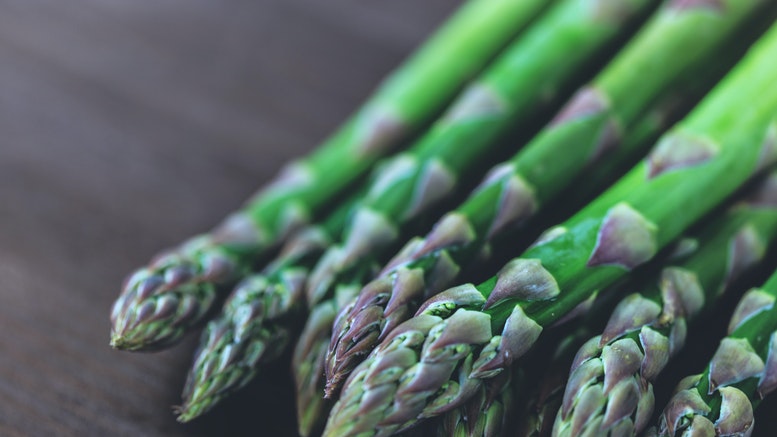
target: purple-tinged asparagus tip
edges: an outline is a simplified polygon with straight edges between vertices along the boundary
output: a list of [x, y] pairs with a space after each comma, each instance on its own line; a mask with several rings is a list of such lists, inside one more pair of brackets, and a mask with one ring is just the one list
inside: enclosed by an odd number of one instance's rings
[[216, 297], [216, 285], [229, 279], [233, 276], [236, 269], [233, 261], [222, 251], [205, 246], [191, 257], [185, 257], [176, 253], [167, 253], [156, 258], [148, 268], [139, 270], [129, 277], [125, 283], [121, 294], [112, 308], [111, 317], [112, 324], [110, 345], [117, 349], [132, 351], [142, 351], [159, 349], [174, 344], [193, 326], [200, 322], [212, 307]]
[[365, 286], [351, 305], [345, 307], [338, 316], [334, 324], [332, 340], [328, 349], [325, 369], [327, 380], [326, 388], [327, 397], [334, 395], [356, 365], [371, 351], [387, 332], [389, 332], [401, 321], [411, 317], [408, 303], [420, 298], [425, 288], [422, 270], [414, 269], [400, 268], [391, 275], [377, 278]]

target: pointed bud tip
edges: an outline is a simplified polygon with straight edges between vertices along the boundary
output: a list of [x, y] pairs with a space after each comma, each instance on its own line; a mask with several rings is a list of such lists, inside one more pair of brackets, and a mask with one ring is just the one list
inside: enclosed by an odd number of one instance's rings
[[109, 343], [109, 346], [114, 349], [119, 350], [123, 350], [123, 338], [120, 336], [112, 333], [111, 336]]
[[149, 325], [136, 325], [131, 326], [124, 326], [120, 328], [115, 326], [111, 333], [111, 338], [109, 343], [111, 347], [118, 350], [136, 352], [149, 352], [161, 350], [177, 342], [185, 332], [179, 331], [161, 331], [157, 329], [150, 329]]
[[109, 343], [112, 348], [116, 350], [125, 351], [135, 351], [141, 348], [135, 340], [134, 342], [128, 332], [122, 331], [118, 331], [114, 330], [111, 334], [110, 342]]
[[345, 377], [349, 373], [344, 373], [336, 366], [335, 370], [331, 376], [328, 375], [324, 391], [324, 399], [335, 399], [337, 396]]
[[173, 409], [176, 416], [176, 421], [180, 423], [186, 423], [190, 422], [199, 416], [199, 414], [194, 413], [189, 406], [185, 404], [181, 406], [174, 406]]

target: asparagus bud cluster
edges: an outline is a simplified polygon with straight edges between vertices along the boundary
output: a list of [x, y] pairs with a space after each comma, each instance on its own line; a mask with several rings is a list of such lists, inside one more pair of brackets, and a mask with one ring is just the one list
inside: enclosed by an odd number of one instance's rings
[[163, 348], [174, 343], [192, 326], [199, 322], [210, 310], [216, 298], [217, 288], [246, 273], [248, 269], [241, 261], [241, 257], [227, 248], [241, 248], [254, 246], [260, 242], [260, 237], [245, 214], [239, 213], [230, 217], [212, 233], [191, 239], [178, 249], [158, 254], [148, 267], [136, 271], [124, 283], [122, 293], [113, 306], [111, 314], [111, 346], [126, 350], [143, 350]]
[[739, 302], [728, 325], [728, 336], [723, 338], [703, 374], [686, 377], [679, 384], [674, 395], [661, 413], [657, 434], [671, 436], [682, 434], [706, 436], [727, 435], [751, 435], [754, 424], [754, 410], [759, 401], [777, 389], [777, 292], [777, 275], [773, 275], [762, 288], [756, 288], [747, 292]]
[[220, 315], [208, 323], [202, 334], [200, 344], [183, 391], [183, 404], [178, 409], [180, 421], [187, 421], [208, 411], [222, 399], [250, 382], [262, 364], [277, 358], [285, 349], [293, 334], [292, 323], [282, 323], [283, 318], [292, 318], [300, 313], [300, 298], [304, 291], [304, 284], [307, 272], [301, 264], [323, 252], [330, 242], [329, 234], [324, 227], [310, 227], [290, 241], [274, 265], [268, 267], [266, 274], [257, 274], [246, 277], [229, 296]]

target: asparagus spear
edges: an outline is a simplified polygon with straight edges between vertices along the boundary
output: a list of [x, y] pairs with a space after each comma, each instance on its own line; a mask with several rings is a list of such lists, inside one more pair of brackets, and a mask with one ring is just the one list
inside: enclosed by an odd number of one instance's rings
[[628, 434], [640, 434], [652, 415], [654, 404], [653, 383], [673, 356], [684, 346], [687, 325], [698, 312], [713, 305], [721, 295], [742, 273], [762, 259], [767, 242], [777, 239], [777, 173], [772, 173], [757, 189], [754, 194], [740, 203], [727, 214], [717, 219], [700, 234], [698, 252], [680, 264], [664, 268], [656, 284], [626, 297], [618, 304], [602, 334], [592, 338], [581, 347], [572, 365], [561, 408], [557, 413], [553, 436], [574, 436], [586, 433], [603, 434], [628, 430]]
[[703, 373], [683, 379], [659, 418], [658, 434], [663, 436], [686, 435], [702, 436], [733, 435], [750, 436], [754, 425], [753, 411], [763, 399], [777, 388], [777, 282], [777, 271], [762, 288], [755, 288], [747, 292], [739, 302], [728, 325], [728, 335], [721, 341], [717, 350]]
[[[347, 301], [351, 299], [358, 290], [357, 288], [343, 286], [337, 288], [335, 297], [320, 303], [312, 308], [301, 335], [297, 342], [292, 359], [292, 369], [296, 393], [296, 404], [299, 434], [304, 437], [315, 434], [319, 434], [327, 414], [333, 405], [333, 400], [324, 398], [323, 387], [323, 371], [328, 339], [325, 334], [329, 332], [327, 328], [332, 326], [337, 310]], [[324, 333], [324, 336], [317, 338], [310, 333]]]
[[[556, 346], [550, 358], [546, 360], [540, 359], [540, 365], [543, 369], [538, 381], [528, 394], [528, 400], [520, 417], [518, 428], [517, 437], [551, 437], [555, 416], [561, 406], [569, 372], [569, 368], [575, 357], [578, 350], [597, 330], [601, 330], [600, 321], [612, 312], [612, 306], [608, 303], [622, 285], [616, 283], [610, 290], [603, 293], [604, 299], [597, 299], [591, 311], [586, 311], [584, 319], [569, 333], [563, 336]], [[667, 251], [669, 260], [683, 259], [689, 255], [696, 252], [698, 248], [698, 242], [692, 238], [682, 238], [674, 244], [674, 248]], [[627, 281], [635, 284], [644, 279], [642, 275], [637, 275]]]
[[[525, 362], [538, 363], [541, 368], [537, 384], [532, 387], [528, 393], [528, 400], [521, 415], [516, 436], [525, 437], [551, 437], [555, 417], [562, 403], [570, 367], [580, 347], [597, 331], [603, 329], [603, 320], [613, 311], [613, 301], [623, 284], [616, 283], [598, 296], [590, 311], [585, 311], [583, 319], [567, 333], [562, 333], [561, 338], [555, 345], [549, 357], [542, 356], [524, 361]], [[678, 240], [659, 262], [685, 260], [689, 256], [698, 252], [698, 242], [695, 238], [685, 237]], [[635, 284], [642, 284], [648, 272], [643, 272], [624, 282]], [[550, 341], [543, 344], [554, 344]]]
[[[546, 347], [537, 348], [521, 366], [513, 366], [495, 377], [484, 382], [467, 402], [447, 412], [431, 423], [436, 427], [438, 437], [449, 436], [463, 437], [515, 435], [536, 437], [550, 435], [550, 426], [546, 423], [553, 420], [544, 420], [547, 415], [542, 411], [552, 408], [556, 399], [560, 402], [561, 395], [555, 391], [563, 391], [566, 372], [576, 349], [588, 335], [591, 330], [584, 324], [570, 332], [565, 332], [545, 343]], [[531, 388], [533, 396], [527, 397], [525, 392]], [[537, 378], [541, 379], [540, 385], [535, 384]], [[586, 320], [592, 316], [587, 313]], [[523, 414], [516, 415], [519, 410]]]
[[[378, 183], [378, 190], [372, 190], [357, 212], [372, 217], [386, 229], [379, 239], [360, 231], [358, 226], [352, 226], [348, 234], [363, 236], [357, 242], [334, 247], [325, 254], [310, 277], [308, 291], [308, 301], [314, 303], [332, 295], [336, 287], [360, 288], [365, 278], [363, 265], [381, 257], [401, 235], [401, 222], [428, 208], [428, 204], [415, 201], [420, 197], [425, 201], [449, 191], [457, 180], [457, 168], [487, 152], [497, 138], [512, 128], [534, 118], [542, 104], [578, 79], [580, 70], [587, 66], [629, 29], [629, 25], [648, 11], [654, 2], [650, 0], [611, 1], [566, 0], [551, 10], [523, 36], [513, 43], [489, 70], [467, 90], [449, 112], [420, 142], [420, 159], [409, 157], [397, 157], [397, 169], [389, 168], [391, 176]], [[308, 324], [303, 331], [294, 363], [296, 384], [309, 393], [298, 393], [298, 399], [314, 399], [324, 387], [310, 384], [318, 381], [321, 370], [295, 364], [317, 362], [321, 342], [326, 343], [332, 334], [325, 323]], [[304, 404], [297, 417], [315, 417]], [[568, 44], [571, 35], [575, 38], [576, 46]], [[332, 307], [332, 302], [322, 304]]]
[[321, 216], [337, 198], [380, 158], [404, 143], [438, 114], [473, 75], [481, 69], [525, 26], [548, 4], [543, 0], [472, 0], [464, 6], [402, 66], [386, 79], [357, 113], [310, 155], [288, 166], [271, 182], [212, 232], [192, 238], [175, 249], [161, 254], [129, 277], [111, 312], [112, 331], [111, 346], [127, 350], [144, 350], [165, 347], [175, 342], [188, 330], [202, 320], [212, 306], [219, 291], [248, 273], [252, 265], [270, 249], [282, 242], [300, 225]]
[[501, 372], [530, 348], [546, 326], [560, 319], [595, 293], [653, 257], [662, 248], [737, 189], [755, 173], [775, 161], [774, 143], [768, 134], [774, 132], [777, 113], [777, 88], [772, 86], [777, 49], [777, 27], [773, 28], [687, 118], [660, 140], [650, 155], [596, 200], [561, 225], [551, 229], [520, 257], [509, 262], [497, 275], [478, 286], [467, 284], [447, 290], [427, 301], [412, 318], [395, 328], [349, 377], [327, 423], [326, 436], [385, 435], [408, 428], [422, 420], [439, 415], [465, 401], [484, 380]]
[[221, 314], [206, 325], [183, 391], [183, 405], [177, 409], [179, 421], [186, 422], [208, 411], [220, 401], [252, 380], [261, 364], [274, 360], [284, 351], [293, 335], [295, 319], [304, 316], [303, 303], [304, 283], [309, 269], [337, 236], [359, 196], [358, 194], [343, 203], [322, 223], [310, 226], [299, 232], [286, 244], [277, 258], [260, 273], [248, 276], [239, 284], [227, 299]]
[[[364, 288], [355, 301], [349, 303], [337, 319], [327, 358], [327, 394], [332, 396], [353, 367], [392, 329], [412, 314], [421, 298], [434, 294], [450, 284], [459, 268], [469, 263], [489, 240], [500, 238], [516, 224], [529, 218], [567, 187], [588, 167], [607, 167], [610, 173], [643, 149], [641, 141], [629, 141], [635, 131], [650, 136], [660, 131], [661, 123], [644, 124], [644, 117], [657, 100], [673, 91], [690, 77], [697, 82], [711, 82], [718, 76], [707, 72], [720, 62], [719, 50], [730, 36], [764, 3], [759, 0], [746, 1], [727, 1], [718, 12], [702, 7], [688, 7], [676, 2], [668, 4], [607, 67], [592, 83], [584, 87], [560, 112], [553, 123], [510, 160], [496, 167], [477, 191], [461, 207], [445, 216], [424, 240], [414, 242], [384, 268], [380, 276]], [[606, 179], [594, 176], [592, 187], [601, 186]]]
[[[462, 405], [447, 412], [438, 419], [438, 435], [474, 436], [487, 435], [510, 435], [530, 437], [543, 437], [550, 436], [555, 415], [561, 403], [569, 367], [577, 350], [591, 335], [593, 327], [598, 327], [602, 314], [609, 313], [612, 308], [610, 303], [612, 292], [608, 291], [591, 303], [592, 310], [586, 309], [571, 317], [567, 316], [561, 325], [562, 329], [554, 329], [554, 335], [532, 351], [530, 356], [526, 356], [520, 366], [512, 366], [492, 379], [486, 380], [475, 395]], [[489, 402], [504, 405], [510, 404], [510, 408], [489, 408]], [[581, 322], [574, 325], [570, 323], [577, 316], [585, 316]], [[512, 380], [510, 390], [505, 388], [507, 377]], [[479, 396], [481, 392], [490, 393], [492, 397]], [[484, 422], [498, 426], [483, 427]], [[610, 288], [617, 289], [618, 284]], [[515, 424], [516, 411], [518, 420]]]

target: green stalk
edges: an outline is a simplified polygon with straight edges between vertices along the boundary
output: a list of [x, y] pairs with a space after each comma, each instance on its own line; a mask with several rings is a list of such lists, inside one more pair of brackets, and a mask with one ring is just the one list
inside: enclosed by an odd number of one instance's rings
[[708, 225], [696, 239], [698, 243], [697, 251], [683, 262], [663, 268], [656, 282], [626, 297], [618, 304], [602, 334], [592, 338], [579, 350], [570, 371], [562, 406], [558, 412], [553, 432], [553, 436], [573, 436], [589, 433], [616, 433], [625, 430], [630, 434], [640, 434], [652, 415], [654, 406], [653, 385], [667, 364], [684, 346], [687, 326], [701, 310], [710, 310], [734, 281], [763, 258], [768, 243], [777, 239], [777, 173], [773, 173], [746, 198], [726, 214]]
[[[730, 0], [718, 11], [703, 7], [679, 9], [671, 3], [661, 10], [612, 62], [589, 84], [581, 89], [560, 112], [552, 123], [511, 159], [495, 168], [475, 193], [461, 206], [444, 217], [424, 240], [415, 241], [391, 262], [338, 316], [327, 358], [327, 395], [333, 395], [350, 372], [388, 332], [412, 315], [422, 299], [439, 292], [454, 281], [459, 270], [471, 262], [489, 241], [501, 238], [542, 209], [587, 170], [596, 174], [583, 184], [588, 191], [603, 188], [606, 181], [627, 162], [644, 153], [648, 145], [642, 138], [656, 136], [666, 124], [668, 108], [662, 106], [661, 100], [672, 100], [676, 90], [691, 83], [698, 89], [705, 89], [722, 75], [721, 66], [732, 65], [734, 60], [720, 59], [720, 50], [764, 3], [759, 0]], [[730, 50], [727, 56], [743, 51]]]
[[647, 261], [761, 170], [777, 159], [774, 147], [777, 112], [777, 87], [772, 86], [777, 59], [777, 25], [768, 32], [724, 80], [681, 123], [661, 139], [648, 157], [589, 205], [561, 225], [551, 229], [520, 257], [508, 262], [496, 276], [479, 285], [466, 284], [441, 293], [423, 304], [417, 315], [395, 328], [346, 381], [340, 399], [330, 415], [325, 436], [340, 436], [385, 434], [402, 430], [422, 419], [439, 415], [466, 400], [482, 380], [495, 376], [530, 349], [544, 328], [560, 319], [595, 294]]
[[717, 350], [703, 373], [683, 379], [659, 418], [658, 434], [663, 436], [686, 435], [705, 436], [728, 435], [751, 435], [754, 424], [753, 411], [763, 399], [777, 388], [777, 290], [777, 271], [762, 288], [755, 288], [747, 292], [739, 302], [729, 323], [728, 335], [721, 341]]
[[470, 0], [451, 18], [410, 58], [384, 81], [362, 107], [340, 129], [309, 155], [290, 165], [238, 211], [232, 214], [212, 232], [192, 238], [175, 249], [161, 254], [129, 277], [111, 313], [112, 330], [111, 345], [117, 349], [132, 350], [158, 349], [173, 344], [204, 318], [215, 302], [218, 293], [249, 272], [254, 264], [271, 249], [284, 241], [301, 225], [318, 219], [379, 159], [404, 144], [438, 115], [470, 78], [484, 67], [502, 48], [547, 6], [546, 0]]

